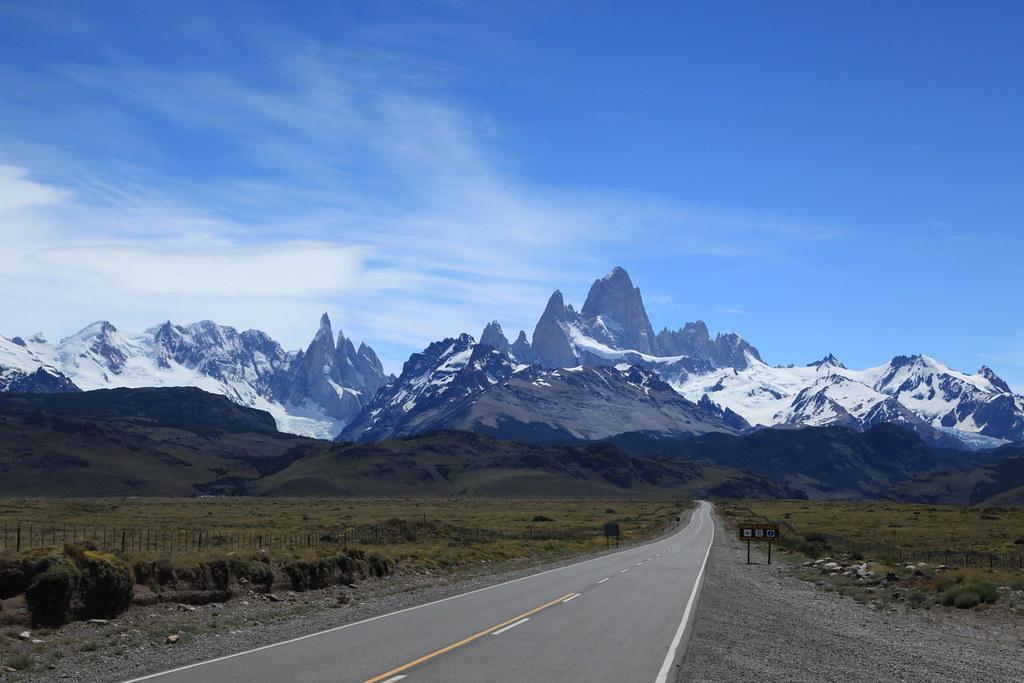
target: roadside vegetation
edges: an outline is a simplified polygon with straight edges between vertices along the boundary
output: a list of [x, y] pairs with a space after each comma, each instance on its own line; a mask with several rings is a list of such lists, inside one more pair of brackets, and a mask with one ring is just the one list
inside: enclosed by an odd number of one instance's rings
[[780, 539], [776, 546], [798, 575], [828, 589], [880, 607], [899, 602], [915, 608], [986, 608], [995, 604], [1024, 613], [1024, 509], [1014, 508], [925, 505], [882, 502], [748, 501], [718, 507], [731, 522], [774, 522], [781, 525]]
[[[637, 500], [563, 501], [432, 499], [383, 500], [203, 498], [193, 499], [0, 500], [0, 620], [0, 665], [21, 671], [32, 667], [51, 639], [69, 620], [114, 620], [133, 603], [147, 610], [164, 603], [179, 614], [196, 606], [244, 601], [281, 602], [282, 610], [296, 608], [296, 596], [315, 589], [349, 587], [396, 574], [447, 577], [482, 573], [546, 562], [604, 548], [603, 524], [617, 522], [625, 544], [655, 535], [674, 522], [690, 503]], [[163, 626], [152, 630], [152, 643], [164, 646], [178, 641]], [[87, 642], [77, 646], [82, 653], [103, 644]], [[337, 595], [339, 603], [347, 600], [344, 590]], [[19, 527], [22, 547], [15, 549]]]

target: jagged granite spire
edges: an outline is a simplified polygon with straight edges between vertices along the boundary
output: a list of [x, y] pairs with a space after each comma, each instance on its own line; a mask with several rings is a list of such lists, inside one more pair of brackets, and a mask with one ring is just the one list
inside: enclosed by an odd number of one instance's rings
[[480, 337], [479, 344], [489, 346], [502, 353], [508, 353], [511, 346], [498, 321], [494, 320], [487, 324]]
[[601, 318], [609, 336], [615, 344], [614, 348], [630, 349], [649, 354], [658, 354], [658, 344], [644, 305], [639, 288], [634, 286], [627, 272], [622, 267], [615, 267], [608, 275], [595, 281], [591, 287], [580, 314], [583, 319]]

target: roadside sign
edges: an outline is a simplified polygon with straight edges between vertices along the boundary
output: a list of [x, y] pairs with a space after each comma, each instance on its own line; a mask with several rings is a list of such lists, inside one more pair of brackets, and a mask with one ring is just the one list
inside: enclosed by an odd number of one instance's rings
[[747, 563], [750, 564], [750, 542], [768, 541], [768, 564], [771, 564], [771, 560], [772, 542], [778, 539], [780, 531], [778, 524], [762, 524], [741, 524], [739, 528], [739, 539], [747, 543]]
[[742, 524], [739, 530], [739, 538], [743, 541], [764, 541], [777, 540], [779, 537], [779, 525], [775, 524]]

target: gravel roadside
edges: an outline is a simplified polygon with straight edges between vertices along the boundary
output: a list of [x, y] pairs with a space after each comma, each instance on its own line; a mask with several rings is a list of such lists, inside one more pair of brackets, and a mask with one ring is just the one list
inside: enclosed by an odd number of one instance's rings
[[757, 564], [746, 565], [746, 549], [716, 516], [716, 533], [691, 638], [678, 674], [677, 681], [881, 681], [1024, 681], [1024, 620], [1014, 616], [943, 609], [910, 609], [900, 606], [878, 609], [816, 588], [813, 584], [790, 576], [786, 562], [767, 565], [763, 553], [753, 554]]

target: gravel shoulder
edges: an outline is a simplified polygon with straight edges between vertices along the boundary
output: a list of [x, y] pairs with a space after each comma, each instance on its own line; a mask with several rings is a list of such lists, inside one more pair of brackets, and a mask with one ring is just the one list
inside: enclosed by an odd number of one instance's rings
[[[614, 547], [607, 550], [544, 562], [523, 561], [515, 564], [489, 565], [451, 575], [400, 573], [354, 584], [298, 593], [278, 591], [273, 598], [251, 593], [223, 603], [195, 606], [167, 604], [136, 606], [108, 623], [73, 622], [54, 632], [42, 632], [38, 636], [42, 643], [32, 646], [33, 666], [31, 671], [0, 671], [0, 683], [31, 683], [57, 681], [72, 683], [118, 682], [306, 635], [475, 590], [616, 551]], [[687, 525], [692, 509], [682, 514], [680, 522], [658, 535], [660, 539]], [[177, 636], [174, 643], [167, 642], [168, 636]]]
[[1024, 673], [1024, 619], [1018, 611], [965, 611], [948, 608], [912, 610], [901, 605], [870, 606], [817, 588], [812, 584], [792, 576], [793, 566], [784, 559], [769, 566], [762, 552], [751, 555], [757, 564], [746, 565], [746, 546], [738, 541], [716, 515], [716, 537], [710, 556], [692, 635], [679, 671], [677, 681], [808, 681], [843, 680], [948, 681], [1023, 681]]

